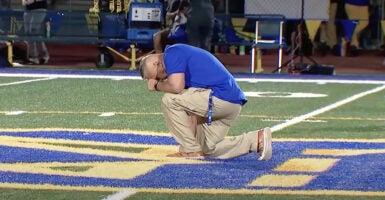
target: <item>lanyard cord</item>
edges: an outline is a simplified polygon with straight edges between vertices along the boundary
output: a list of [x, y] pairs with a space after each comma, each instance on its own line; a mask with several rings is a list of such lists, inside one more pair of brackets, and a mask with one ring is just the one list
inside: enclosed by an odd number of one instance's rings
[[208, 107], [208, 113], [207, 124], [210, 125], [211, 125], [212, 121], [213, 107], [213, 91], [212, 89], [209, 96]]

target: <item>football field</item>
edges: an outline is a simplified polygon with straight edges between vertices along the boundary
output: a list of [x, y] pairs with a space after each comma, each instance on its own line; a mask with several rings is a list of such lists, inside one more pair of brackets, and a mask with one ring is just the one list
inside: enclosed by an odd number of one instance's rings
[[254, 153], [227, 160], [170, 158], [165, 156], [178, 150], [177, 144], [168, 132], [160, 108], [161, 92], [149, 92], [145, 81], [141, 80], [137, 72], [100, 70], [65, 70], [13, 69], [0, 69], [0, 199], [199, 199], [385, 199], [385, 76], [343, 76], [256, 74], [233, 74], [249, 100], [242, 110], [241, 115], [229, 132], [229, 137], [270, 126], [273, 132], [273, 158], [268, 161], [259, 161]]

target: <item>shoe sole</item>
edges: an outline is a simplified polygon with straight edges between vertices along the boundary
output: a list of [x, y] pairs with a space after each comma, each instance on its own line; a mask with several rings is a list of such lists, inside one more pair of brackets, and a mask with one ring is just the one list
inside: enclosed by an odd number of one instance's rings
[[272, 156], [272, 140], [271, 129], [268, 127], [267, 127], [263, 129], [263, 142], [264, 140], [263, 150], [260, 157], [259, 156], [258, 160], [269, 160]]

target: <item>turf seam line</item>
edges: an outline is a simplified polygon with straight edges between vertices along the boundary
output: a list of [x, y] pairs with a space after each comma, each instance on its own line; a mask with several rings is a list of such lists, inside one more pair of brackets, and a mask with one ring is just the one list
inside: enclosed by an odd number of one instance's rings
[[42, 81], [56, 79], [55, 77], [45, 77], [47, 78], [36, 79], [28, 80], [13, 82], [0, 84], [0, 88], [2, 86], [6, 86], [15, 85], [27, 83]]

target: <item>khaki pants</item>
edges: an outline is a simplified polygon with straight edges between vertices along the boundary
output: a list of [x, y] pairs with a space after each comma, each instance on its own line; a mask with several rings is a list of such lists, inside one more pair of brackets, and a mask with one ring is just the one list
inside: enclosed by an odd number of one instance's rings
[[350, 45], [359, 47], [359, 38], [358, 40], [359, 35], [363, 29], [367, 28], [366, 27], [369, 23], [369, 7], [367, 6], [358, 6], [347, 4], [345, 4], [345, 9], [349, 19], [352, 20], [358, 20], [358, 24], [356, 26], [351, 39], [350, 44]]
[[162, 109], [168, 128], [175, 139], [180, 145], [180, 151], [187, 153], [201, 151], [208, 157], [212, 157], [224, 159], [235, 157], [257, 150], [257, 133], [253, 132], [245, 133], [241, 135], [229, 138], [225, 138], [232, 124], [239, 115], [242, 107], [241, 105], [232, 103], [213, 97], [213, 113], [211, 126], [206, 123], [208, 108], [209, 95], [211, 90], [207, 89], [189, 88], [178, 94], [165, 93], [162, 99]]

